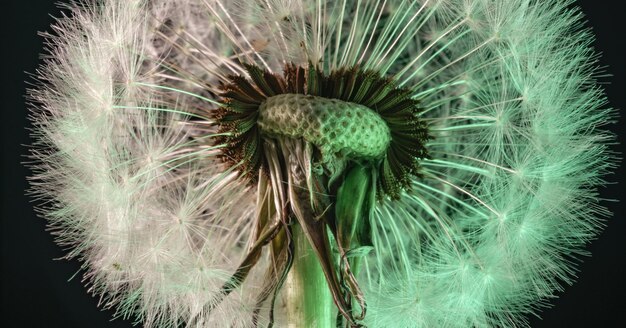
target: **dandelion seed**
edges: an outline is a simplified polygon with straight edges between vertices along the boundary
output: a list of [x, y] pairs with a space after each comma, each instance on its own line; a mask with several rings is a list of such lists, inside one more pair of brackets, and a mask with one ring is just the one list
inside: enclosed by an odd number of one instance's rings
[[35, 128], [33, 191], [48, 202], [41, 206], [61, 245], [70, 246], [69, 256], [84, 259], [91, 293], [103, 296], [103, 306], [116, 308], [119, 317], [137, 317], [147, 327], [285, 327], [453, 327], [526, 325], [524, 314], [532, 313], [574, 276], [571, 256], [583, 253], [584, 244], [596, 236], [607, 213], [594, 191], [616, 162], [607, 145], [613, 137], [601, 128], [611, 117], [602, 90], [596, 86], [592, 36], [580, 27], [580, 13], [566, 9], [569, 1], [355, 0], [347, 1], [223, 0], [114, 1], [71, 4], [72, 16], [58, 20], [48, 48], [51, 55], [39, 71], [40, 86], [31, 91]]

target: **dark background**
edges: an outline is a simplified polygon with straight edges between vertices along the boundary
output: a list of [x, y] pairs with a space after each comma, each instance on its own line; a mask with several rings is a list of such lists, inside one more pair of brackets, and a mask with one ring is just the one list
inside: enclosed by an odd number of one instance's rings
[[[38, 64], [43, 41], [36, 32], [48, 30], [54, 16], [58, 17], [61, 11], [52, 1], [42, 0], [2, 1], [1, 62], [5, 68], [2, 74], [0, 130], [2, 130], [2, 162], [0, 170], [2, 178], [1, 229], [1, 248], [2, 254], [0, 324], [5, 327], [132, 327], [129, 321], [111, 320], [112, 311], [101, 311], [97, 306], [98, 300], [88, 294], [82, 284], [80, 274], [68, 282], [81, 267], [77, 261], [54, 260], [64, 255], [61, 248], [55, 245], [45, 226], [44, 220], [35, 216], [30, 201], [24, 194], [28, 172], [20, 163], [27, 149], [22, 145], [29, 144], [24, 96], [28, 76], [23, 72], [34, 72]], [[553, 307], [540, 312], [543, 319], [530, 318], [531, 327], [605, 327], [626, 326], [626, 310], [623, 305], [626, 294], [626, 273], [624, 269], [626, 258], [626, 225], [624, 221], [624, 205], [616, 202], [605, 202], [615, 214], [600, 237], [587, 248], [594, 256], [585, 259], [578, 274], [577, 283], [568, 288], [552, 301]], [[626, 109], [626, 55], [626, 12], [619, 1], [578, 0], [577, 4], [581, 6], [597, 36], [596, 49], [603, 54], [600, 62], [614, 75], [605, 79], [607, 92], [611, 105], [616, 108]], [[613, 184], [601, 190], [602, 196], [609, 199], [621, 199], [621, 184]], [[624, 155], [625, 125], [622, 121], [609, 127], [621, 135], [618, 150]], [[609, 180], [623, 182], [624, 172], [621, 167]]]

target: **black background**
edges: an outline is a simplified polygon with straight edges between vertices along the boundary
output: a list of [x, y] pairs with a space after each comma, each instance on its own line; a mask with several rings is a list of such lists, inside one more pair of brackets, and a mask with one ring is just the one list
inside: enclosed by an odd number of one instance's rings
[[[29, 78], [25, 72], [34, 72], [39, 62], [39, 54], [42, 50], [42, 39], [36, 32], [48, 30], [54, 16], [58, 17], [61, 11], [52, 1], [42, 0], [11, 1], [0, 3], [2, 19], [0, 50], [4, 67], [2, 75], [0, 125], [2, 132], [2, 163], [1, 244], [2, 258], [0, 324], [5, 327], [132, 327], [129, 321], [111, 320], [112, 311], [101, 311], [97, 306], [98, 300], [88, 294], [82, 284], [80, 274], [68, 281], [81, 267], [77, 261], [54, 260], [64, 254], [61, 248], [55, 245], [45, 226], [44, 220], [35, 216], [30, 201], [24, 194], [28, 172], [20, 163], [26, 151], [25, 145], [29, 143], [24, 95]], [[626, 276], [624, 266], [626, 259], [626, 225], [624, 221], [624, 205], [616, 202], [605, 202], [615, 214], [600, 237], [587, 248], [594, 256], [585, 259], [580, 267], [577, 283], [558, 294], [558, 298], [552, 301], [553, 307], [540, 312], [543, 319], [530, 318], [531, 327], [607, 327], [626, 326], [626, 310], [623, 305], [626, 294]], [[603, 54], [601, 62], [613, 76], [605, 79], [607, 92], [611, 105], [616, 108], [626, 109], [626, 12], [619, 1], [584, 0], [576, 2], [583, 10], [597, 37], [596, 49]], [[623, 188], [620, 182], [601, 189], [602, 197], [610, 199], [623, 199], [619, 190]], [[620, 135], [620, 145], [615, 148], [624, 154], [625, 126], [622, 118], [620, 122], [609, 127]], [[623, 168], [619, 168], [610, 180], [623, 182]]]

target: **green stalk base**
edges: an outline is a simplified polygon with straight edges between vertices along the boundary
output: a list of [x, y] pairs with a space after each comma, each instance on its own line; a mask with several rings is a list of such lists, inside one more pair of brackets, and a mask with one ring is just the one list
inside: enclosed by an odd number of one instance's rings
[[289, 328], [327, 328], [334, 327], [336, 317], [333, 300], [320, 264], [313, 250], [305, 236], [300, 225], [296, 224], [292, 229], [295, 248], [293, 264], [285, 283], [284, 287], [286, 298], [287, 316]]

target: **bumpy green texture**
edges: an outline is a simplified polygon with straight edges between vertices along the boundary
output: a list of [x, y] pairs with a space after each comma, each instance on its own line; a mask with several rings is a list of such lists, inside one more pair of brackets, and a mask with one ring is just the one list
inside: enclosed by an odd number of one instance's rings
[[376, 113], [365, 106], [340, 100], [300, 94], [282, 94], [267, 99], [259, 108], [259, 128], [265, 133], [295, 137], [301, 137], [319, 147], [324, 157], [336, 153], [342, 152], [346, 155], [353, 158], [377, 158], [384, 155], [391, 140], [390, 132], [384, 120]]

